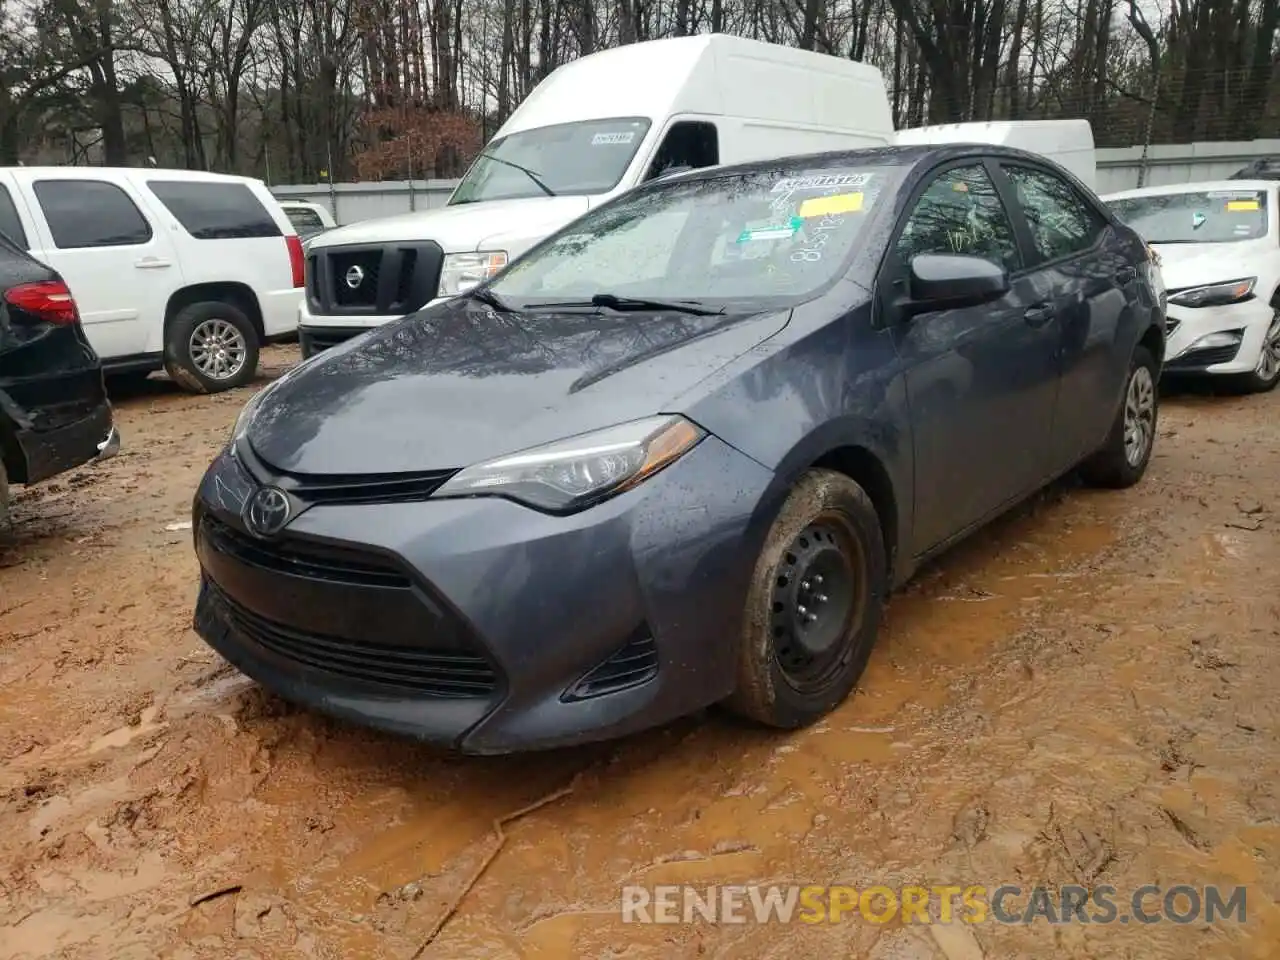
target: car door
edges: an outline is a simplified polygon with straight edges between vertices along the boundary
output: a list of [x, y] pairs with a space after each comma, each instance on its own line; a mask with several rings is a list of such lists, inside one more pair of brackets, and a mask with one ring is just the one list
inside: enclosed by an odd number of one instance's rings
[[1025, 270], [1026, 252], [995, 181], [998, 171], [980, 158], [966, 158], [933, 170], [899, 221], [878, 286], [896, 296], [906, 293], [910, 258], [925, 253], [976, 255], [1006, 267], [1012, 289], [998, 300], [978, 306], [919, 313], [903, 321], [886, 311], [904, 369], [912, 426], [915, 468], [913, 552], [924, 553], [961, 533], [1042, 482], [1046, 474], [1057, 371], [1057, 333], [1051, 312], [1044, 309], [1042, 292]]
[[25, 185], [31, 210], [40, 212], [40, 241], [32, 246], [31, 254], [60, 272], [77, 302], [87, 338], [104, 362], [141, 355], [152, 341], [151, 328], [162, 328], [169, 295], [181, 285], [181, 274], [168, 230], [124, 181], [86, 176], [62, 176], [53, 173], [35, 176]]
[[1131, 246], [1109, 228], [1108, 218], [1068, 180], [1051, 169], [1028, 162], [1001, 160], [999, 166], [1013, 189], [1015, 209], [1027, 229], [1032, 268], [1052, 304], [1058, 337], [1059, 391], [1055, 407], [1051, 461], [1054, 473], [1065, 472], [1099, 447], [1111, 427], [1129, 364], [1128, 352], [1118, 349], [1125, 320], [1143, 312], [1138, 267], [1132, 260]]

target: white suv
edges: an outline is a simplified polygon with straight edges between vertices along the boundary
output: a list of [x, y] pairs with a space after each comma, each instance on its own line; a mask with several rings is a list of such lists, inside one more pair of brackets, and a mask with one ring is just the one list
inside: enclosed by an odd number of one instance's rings
[[254, 376], [262, 342], [295, 334], [304, 280], [301, 240], [279, 204], [260, 180], [180, 170], [76, 167], [0, 167], [0, 231], [63, 276], [75, 297], [87, 336], [108, 374], [145, 373], [164, 367], [175, 382], [192, 391], [208, 393], [243, 385]]

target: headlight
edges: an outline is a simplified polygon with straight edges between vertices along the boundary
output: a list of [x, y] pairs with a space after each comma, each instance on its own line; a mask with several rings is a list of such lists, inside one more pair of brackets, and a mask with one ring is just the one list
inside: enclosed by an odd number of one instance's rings
[[635, 421], [555, 442], [463, 469], [440, 487], [434, 496], [443, 497], [490, 495], [507, 497], [549, 512], [566, 513], [581, 509], [639, 484], [693, 448], [706, 434], [700, 428], [679, 416], [661, 416]]
[[1252, 299], [1257, 277], [1251, 277], [1216, 284], [1181, 290], [1168, 297], [1170, 303], [1188, 307], [1220, 306]]
[[449, 254], [444, 257], [440, 276], [439, 295], [443, 297], [457, 296], [466, 293], [481, 283], [495, 275], [506, 266], [508, 258], [506, 251], [489, 251], [485, 252]]

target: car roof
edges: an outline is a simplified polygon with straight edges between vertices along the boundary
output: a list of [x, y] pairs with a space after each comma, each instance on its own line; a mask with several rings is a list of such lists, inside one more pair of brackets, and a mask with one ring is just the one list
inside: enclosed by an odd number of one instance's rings
[[1264, 180], [1224, 180], [1203, 181], [1138, 188], [1107, 194], [1102, 197], [1104, 201], [1116, 199], [1123, 199], [1184, 193], [1259, 191], [1273, 191], [1280, 185], [1280, 181]]
[[1052, 160], [1026, 150], [994, 144], [977, 142], [898, 145], [802, 154], [703, 168], [652, 181], [656, 183], [686, 182], [690, 180], [709, 179], [724, 176], [776, 170], [781, 167], [801, 167], [816, 169], [852, 164], [883, 165], [910, 167], [926, 162], [933, 162], [975, 155], [1012, 158], [1055, 165]]
[[12, 166], [0, 168], [12, 173], [32, 178], [39, 177], [65, 179], [98, 178], [109, 176], [142, 175], [196, 181], [219, 182], [254, 183], [262, 182], [256, 178], [175, 168], [143, 167], [69, 166]]

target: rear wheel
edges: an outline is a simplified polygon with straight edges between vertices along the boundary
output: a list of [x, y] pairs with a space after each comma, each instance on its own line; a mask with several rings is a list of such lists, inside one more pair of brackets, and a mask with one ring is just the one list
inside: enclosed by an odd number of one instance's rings
[[1102, 448], [1081, 466], [1080, 475], [1091, 485], [1116, 489], [1125, 488], [1136, 484], [1144, 475], [1152, 455], [1157, 425], [1159, 400], [1157, 386], [1158, 368], [1153, 356], [1145, 347], [1139, 346], [1134, 352], [1125, 388], [1124, 399], [1108, 437]]
[[844, 474], [820, 469], [808, 472], [793, 489], [768, 534], [749, 589], [739, 653], [737, 688], [725, 704], [734, 712], [769, 726], [792, 729], [816, 722], [847, 698], [864, 670], [877, 634], [886, 589], [887, 573], [886, 553], [877, 512], [863, 488]]
[[187, 390], [198, 393], [213, 393], [246, 385], [257, 371], [259, 349], [257, 332], [248, 317], [236, 306], [223, 302], [202, 302], [183, 307], [169, 324], [166, 331], [165, 368], [172, 379]]
[[1280, 311], [1276, 311], [1264, 339], [1257, 364], [1253, 372], [1237, 377], [1236, 385], [1241, 392], [1250, 393], [1258, 393], [1270, 391], [1280, 382]]

